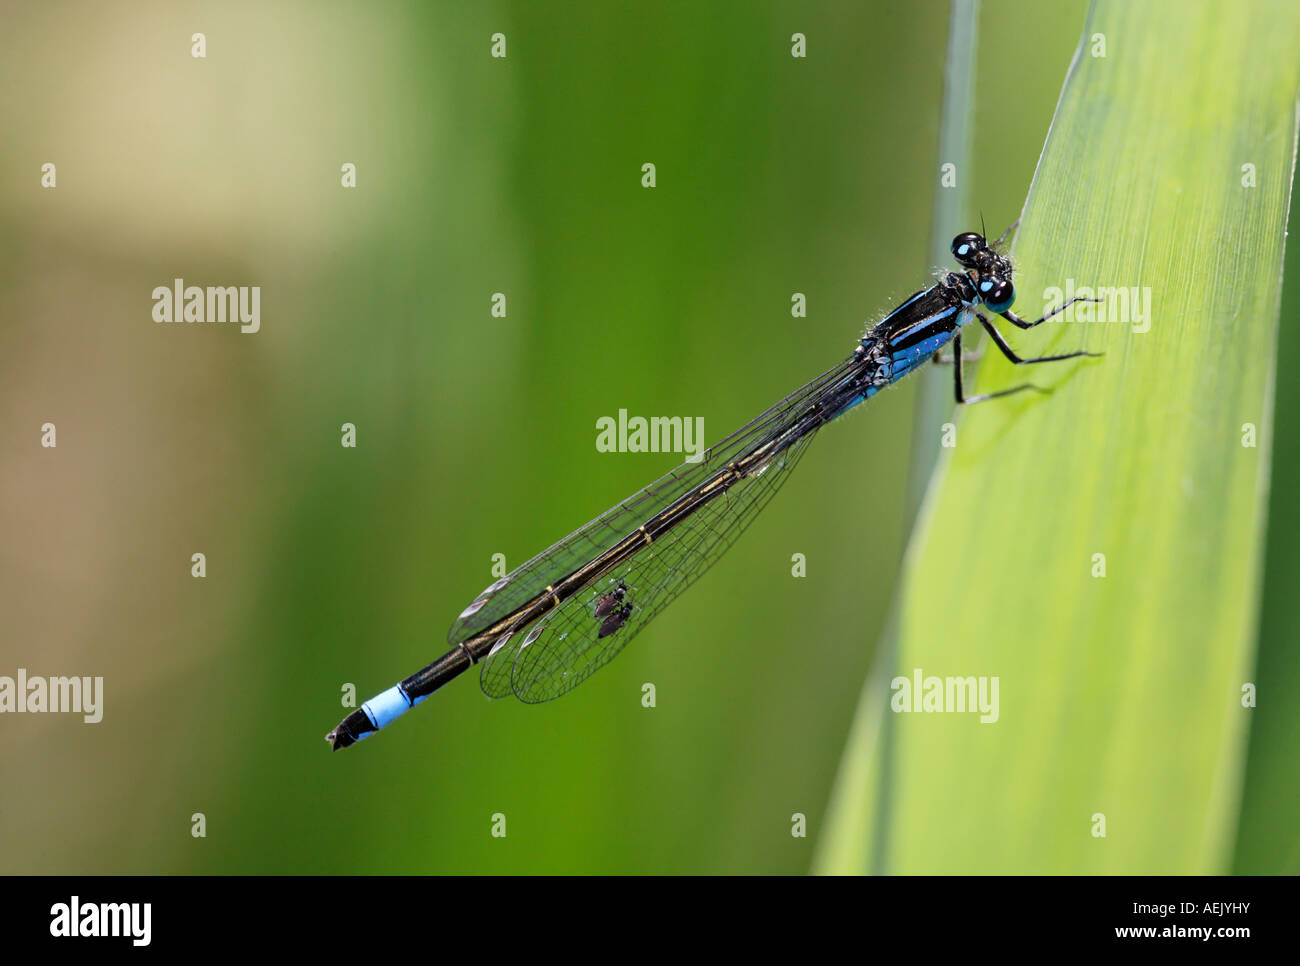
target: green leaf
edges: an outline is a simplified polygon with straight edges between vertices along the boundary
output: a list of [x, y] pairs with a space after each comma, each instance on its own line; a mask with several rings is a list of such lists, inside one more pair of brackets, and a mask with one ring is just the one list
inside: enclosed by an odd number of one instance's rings
[[[899, 713], [884, 734], [861, 719], [847, 753], [818, 870], [965, 873], [1216, 873], [1230, 868], [1251, 711], [1241, 699], [1253, 672], [1265, 529], [1281, 267], [1296, 143], [1296, 95], [1300, 77], [1300, 5], [1283, 2], [1193, 2], [1095, 3], [1064, 89], [1014, 243], [1019, 315], [1035, 319], [1052, 300], [1051, 286], [1128, 291], [1098, 311], [1024, 332], [1000, 325], [1023, 357], [1088, 348], [1105, 358], [1016, 368], [993, 352], [980, 367], [977, 391], [993, 391], [1027, 381], [1053, 389], [1051, 396], [1028, 392], [968, 409], [957, 418], [956, 445], [943, 453], [910, 545], [899, 604], [901, 641], [895, 674], [998, 679], [998, 720], [982, 724], [978, 713]], [[894, 694], [883, 677], [869, 682], [862, 706], [883, 707]], [[872, 775], [872, 802], [861, 800], [863, 761]]]

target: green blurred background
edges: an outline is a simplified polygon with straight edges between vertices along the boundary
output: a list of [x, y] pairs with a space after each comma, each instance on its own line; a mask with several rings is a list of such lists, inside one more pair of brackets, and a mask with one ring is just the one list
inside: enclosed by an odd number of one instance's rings
[[[450, 621], [490, 581], [494, 553], [516, 565], [676, 464], [674, 455], [597, 453], [595, 420], [615, 414], [700, 416], [712, 443], [846, 354], [864, 327], [926, 280], [948, 4], [681, 3], [615, 9], [609, 4], [300, 3], [8, 4], [1, 13], [0, 354], [3, 419], [0, 673], [104, 675], [105, 718], [94, 727], [66, 714], [0, 718], [0, 871], [79, 873], [806, 872], [854, 709], [893, 591], [901, 545], [913, 387], [906, 384], [828, 431], [735, 550], [596, 677], [561, 701], [537, 707], [485, 700], [470, 674], [377, 739], [336, 755], [320, 739], [342, 714], [340, 686], [353, 682], [362, 700], [442, 653]], [[1018, 215], [1083, 21], [1085, 3], [984, 2], [973, 187], [991, 231]], [[196, 285], [261, 285], [263, 331], [153, 324], [151, 291], [178, 276]], [[1296, 543], [1270, 541], [1263, 661], [1294, 669], [1295, 627], [1279, 602], [1300, 575]], [[1297, 275], [1293, 246], [1282, 327], [1275, 480], [1300, 473], [1294, 448]], [[1280, 720], [1271, 739], [1292, 757], [1252, 763], [1247, 781], [1294, 774], [1295, 737]], [[1275, 484], [1271, 534], [1295, 534], [1298, 509]], [[58, 424], [58, 449], [38, 447], [44, 421]], [[808, 294], [808, 318], [790, 318], [791, 293]], [[58, 188], [40, 188], [42, 163], [58, 165]], [[342, 423], [357, 424], [358, 448], [339, 446]], [[808, 35], [807, 59], [790, 57], [792, 33]], [[488, 56], [494, 32], [507, 35], [507, 59]], [[507, 294], [508, 317], [490, 316], [491, 293]], [[192, 553], [207, 554], [207, 578], [190, 577]], [[809, 837], [791, 837], [791, 814], [807, 815]], [[207, 58], [191, 58], [191, 33], [206, 34]], [[357, 165], [357, 188], [339, 186], [343, 163]], [[657, 685], [658, 707], [641, 707], [642, 683]], [[644, 162], [657, 165], [658, 187], [640, 187]], [[807, 555], [807, 578], [791, 578], [793, 553]], [[207, 816], [207, 838], [190, 836], [194, 812]], [[492, 814], [506, 815], [507, 837], [489, 835]], [[1247, 795], [1243, 815], [1279, 802]]]

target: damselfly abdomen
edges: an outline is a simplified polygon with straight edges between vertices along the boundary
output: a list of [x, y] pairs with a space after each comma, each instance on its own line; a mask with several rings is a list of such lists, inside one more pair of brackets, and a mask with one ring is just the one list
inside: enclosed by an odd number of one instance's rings
[[1024, 330], [1038, 325], [1080, 299], [1072, 299], [1030, 323], [1009, 311], [1015, 299], [1011, 262], [976, 232], [955, 237], [951, 250], [962, 271], [945, 273], [937, 284], [908, 298], [863, 336], [849, 356], [710, 449], [697, 461], [684, 464], [595, 519], [488, 587], [460, 614], [447, 635], [451, 649], [439, 659], [352, 711], [326, 738], [335, 749], [344, 748], [382, 728], [474, 664], [481, 664], [480, 686], [491, 698], [512, 695], [527, 703], [541, 703], [566, 693], [614, 657], [640, 630], [717, 560], [779, 489], [819, 428], [930, 360], [940, 362], [940, 350], [951, 342], [956, 402], [974, 403], [1037, 387], [1027, 384], [978, 396], [964, 395], [961, 326], [976, 318], [1001, 352], [1017, 366], [1095, 355], [1084, 351], [1031, 358], [1019, 358], [981, 310], [985, 308]]

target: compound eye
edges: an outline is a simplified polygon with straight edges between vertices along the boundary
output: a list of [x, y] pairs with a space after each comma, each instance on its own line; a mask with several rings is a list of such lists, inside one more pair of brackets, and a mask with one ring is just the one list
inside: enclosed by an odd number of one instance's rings
[[953, 240], [951, 248], [954, 258], [962, 265], [969, 266], [973, 264], [977, 255], [987, 247], [983, 236], [973, 232], [958, 234]]
[[979, 296], [988, 308], [995, 313], [999, 313], [1009, 309], [1015, 300], [1015, 293], [1013, 283], [1005, 279], [986, 277], [980, 279], [977, 285]]

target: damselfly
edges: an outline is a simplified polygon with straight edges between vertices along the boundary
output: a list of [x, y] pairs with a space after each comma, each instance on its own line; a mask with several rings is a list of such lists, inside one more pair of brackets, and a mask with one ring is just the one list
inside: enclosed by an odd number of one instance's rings
[[551, 700], [571, 690], [608, 662], [665, 607], [710, 567], [731, 545], [785, 481], [819, 428], [930, 360], [941, 362], [939, 350], [951, 342], [956, 403], [974, 403], [1037, 387], [1027, 383], [984, 395], [966, 396], [962, 378], [962, 325], [977, 318], [995, 345], [1015, 365], [1039, 363], [1096, 355], [1082, 351], [1032, 358], [1019, 358], [981, 310], [982, 306], [1022, 329], [1033, 328], [1081, 298], [1072, 299], [1030, 323], [1010, 312], [1015, 297], [1010, 260], [996, 251], [1006, 234], [990, 245], [979, 232], [955, 237], [951, 252], [963, 271], [945, 273], [935, 285], [911, 296], [865, 334], [848, 357], [709, 449], [700, 460], [684, 464], [595, 519], [485, 589], [458, 617], [447, 636], [451, 649], [442, 657], [352, 711], [326, 738], [335, 749], [344, 748], [382, 728], [474, 664], [481, 664], [481, 689], [492, 698], [512, 695], [529, 704]]

